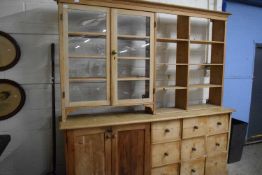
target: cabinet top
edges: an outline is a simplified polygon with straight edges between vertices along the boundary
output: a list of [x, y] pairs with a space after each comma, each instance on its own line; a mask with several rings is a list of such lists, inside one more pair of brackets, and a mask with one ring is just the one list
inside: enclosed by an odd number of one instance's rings
[[73, 129], [91, 128], [98, 127], [114, 126], [119, 125], [132, 124], [152, 122], [179, 119], [186, 118], [190, 118], [202, 116], [207, 116], [221, 114], [228, 114], [234, 112], [234, 110], [232, 109], [220, 107], [215, 107], [213, 108], [201, 109], [183, 110], [171, 109], [167, 111], [155, 114], [156, 115], [141, 113], [119, 113], [111, 114], [89, 115], [78, 115], [70, 117], [64, 122], [60, 122], [60, 129], [64, 130]]
[[94, 0], [57, 0], [58, 3], [62, 3], [77, 4], [82, 5], [99, 6], [115, 8], [120, 8], [124, 9], [137, 10], [153, 12], [160, 13], [168, 13], [172, 14], [190, 16], [207, 18], [221, 20], [227, 20], [227, 17], [232, 14], [229, 13], [218, 11], [204, 9], [198, 8], [189, 7], [177, 5], [165, 3], [155, 2], [148, 0], [128, 0], [130, 1], [122, 0], [98, 0], [100, 1]]

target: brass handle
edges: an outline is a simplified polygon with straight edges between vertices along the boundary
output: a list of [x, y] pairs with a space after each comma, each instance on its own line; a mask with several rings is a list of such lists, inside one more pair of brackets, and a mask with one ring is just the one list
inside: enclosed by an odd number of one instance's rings
[[117, 53], [116, 49], [115, 51], [114, 49], [112, 52], [112, 55], [116, 55]]

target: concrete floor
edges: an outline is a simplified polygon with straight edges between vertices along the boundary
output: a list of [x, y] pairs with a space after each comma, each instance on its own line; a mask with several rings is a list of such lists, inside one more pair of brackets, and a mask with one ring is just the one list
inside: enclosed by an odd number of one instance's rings
[[262, 175], [262, 143], [260, 143], [258, 144], [248, 145], [244, 147], [243, 153], [242, 156], [241, 161], [234, 163], [228, 165], [229, 175]]

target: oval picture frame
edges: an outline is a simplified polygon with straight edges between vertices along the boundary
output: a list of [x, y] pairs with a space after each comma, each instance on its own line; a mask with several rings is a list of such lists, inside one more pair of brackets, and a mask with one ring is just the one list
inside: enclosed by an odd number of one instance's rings
[[0, 79], [0, 86], [1, 88], [1, 84], [7, 84], [12, 86], [16, 88], [18, 91], [20, 95], [21, 96], [20, 101], [16, 108], [9, 113], [5, 115], [0, 116], [0, 121], [3, 120], [7, 119], [13, 116], [19, 112], [21, 110], [25, 103], [26, 97], [24, 89], [17, 83], [14, 81], [6, 79]]
[[[14, 58], [11, 59], [13, 59], [9, 64], [2, 66], [0, 64], [0, 71], [4, 71], [11, 68], [16, 65], [19, 60], [21, 55], [21, 51], [19, 46], [15, 39], [10, 35], [2, 31], [0, 31], [0, 37], [3, 37], [10, 42], [13, 46], [15, 50], [15, 54]], [[1, 49], [1, 45], [2, 45], [0, 41], [0, 51]]]

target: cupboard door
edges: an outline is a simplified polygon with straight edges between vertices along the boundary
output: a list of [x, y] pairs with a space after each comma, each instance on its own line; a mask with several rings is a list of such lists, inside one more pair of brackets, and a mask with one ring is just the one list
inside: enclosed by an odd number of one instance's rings
[[64, 102], [65, 107], [88, 106], [109, 105], [110, 99], [110, 53], [109, 46], [110, 38], [109, 9], [105, 8], [66, 4], [63, 7], [63, 26], [60, 38], [61, 50], [60, 60], [61, 78], [61, 86], [63, 94]]
[[139, 125], [134, 125], [114, 127], [113, 129], [112, 150], [112, 174], [117, 175], [150, 175], [150, 124], [141, 124]]
[[110, 138], [105, 137], [105, 129], [89, 129], [91, 130], [85, 129], [87, 130], [79, 130], [67, 131], [67, 139], [68, 141], [66, 149], [67, 154], [67, 174], [70, 175], [111, 175], [111, 143]]
[[153, 103], [153, 69], [154, 47], [154, 13], [127, 10], [113, 9], [111, 19], [112, 36], [111, 45], [112, 51], [111, 55], [112, 67], [112, 101], [113, 105], [128, 105], [151, 104]]

